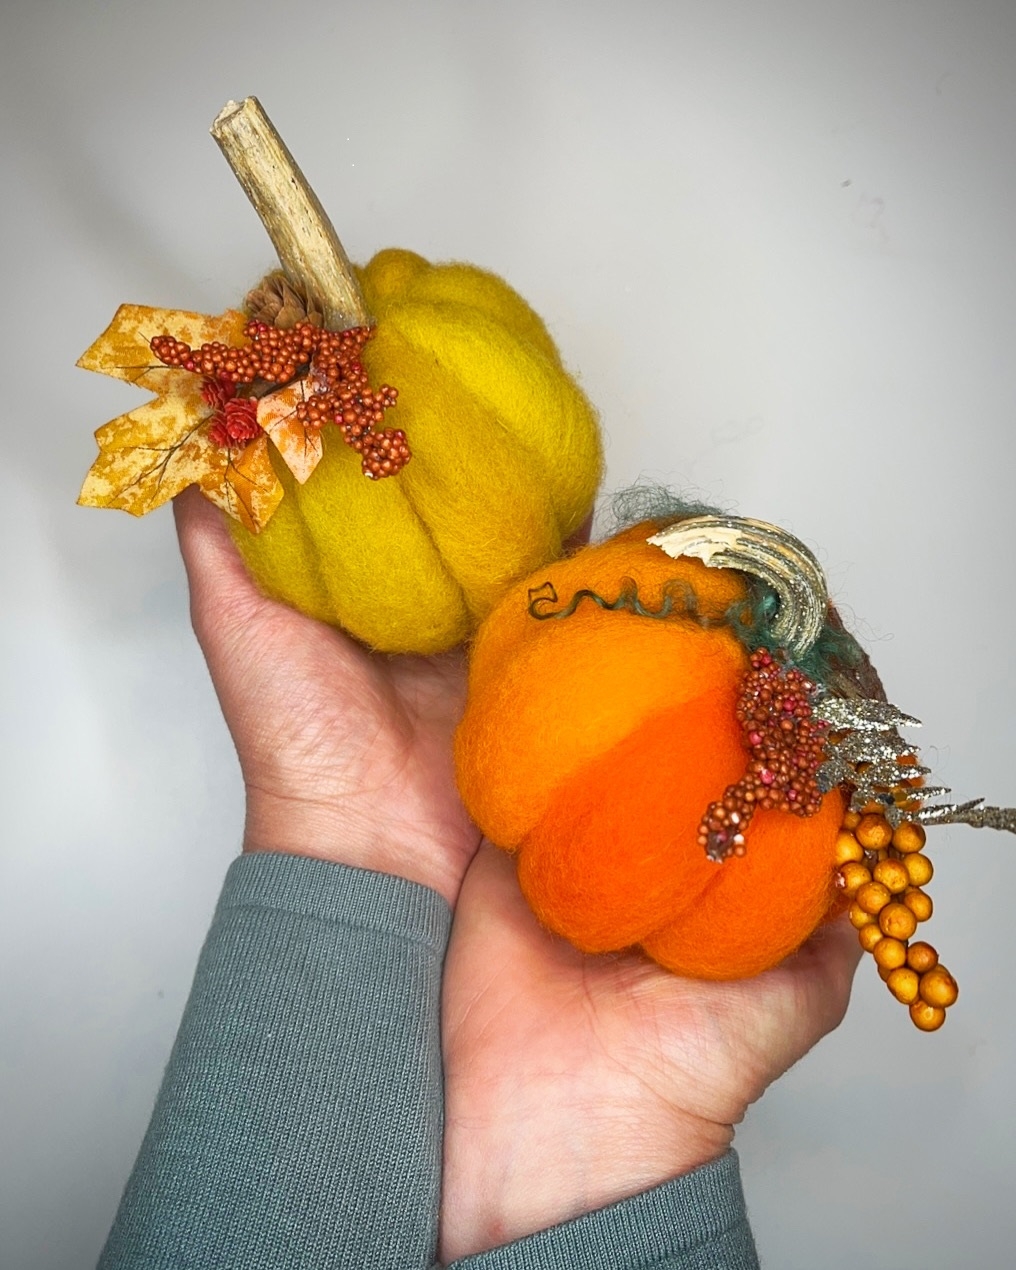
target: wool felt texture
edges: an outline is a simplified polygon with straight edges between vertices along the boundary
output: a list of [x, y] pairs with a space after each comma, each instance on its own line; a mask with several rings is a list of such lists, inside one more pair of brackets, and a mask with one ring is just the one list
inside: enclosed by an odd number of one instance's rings
[[[651, 520], [538, 571], [511, 590], [481, 627], [472, 651], [467, 707], [455, 740], [459, 788], [470, 813], [492, 842], [517, 854], [520, 885], [541, 922], [589, 953], [639, 946], [668, 969], [699, 978], [744, 978], [775, 964], [805, 941], [835, 903], [833, 849], [845, 806], [839, 791], [827, 796], [815, 817], [766, 810], [756, 814], [747, 831], [747, 855], [715, 864], [696, 839], [705, 808], [743, 775], [749, 759], [734, 710], [749, 654], [729, 623], [746, 591], [742, 576], [689, 559], [673, 560], [644, 540], [662, 524]], [[668, 593], [683, 596], [692, 610], [655, 620], [624, 609], [611, 612], [584, 598], [569, 616], [538, 621], [531, 614], [532, 596], [550, 581], [561, 612], [582, 588], [612, 602], [627, 587], [647, 610], [659, 609]]]
[[384, 652], [437, 653], [466, 639], [513, 581], [558, 555], [590, 511], [603, 467], [596, 413], [567, 372], [541, 319], [507, 284], [495, 276], [467, 264], [432, 264], [410, 252], [393, 249], [379, 253], [359, 274], [366, 302], [377, 328], [362, 357], [373, 387], [390, 384], [399, 390], [398, 404], [385, 423], [405, 430], [414, 458], [397, 476], [373, 482], [362, 476], [359, 456], [327, 428], [323, 429], [324, 457], [304, 486], [277, 464], [286, 495], [267, 527], [257, 537], [234, 529], [234, 541], [263, 590], [310, 615], [342, 627], [370, 646]]

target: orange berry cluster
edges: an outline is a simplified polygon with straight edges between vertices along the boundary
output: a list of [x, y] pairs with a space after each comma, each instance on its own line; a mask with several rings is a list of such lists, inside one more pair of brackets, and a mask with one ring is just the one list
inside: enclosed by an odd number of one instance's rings
[[362, 455], [362, 469], [372, 480], [393, 475], [407, 463], [411, 456], [404, 431], [397, 429], [377, 430], [385, 411], [397, 403], [398, 391], [385, 384], [375, 392], [371, 389], [359, 354], [372, 333], [371, 328], [354, 328], [341, 332], [329, 332], [309, 327], [320, 336], [311, 367], [311, 376], [317, 390], [297, 405], [297, 416], [305, 426], [318, 427], [330, 421], [340, 428], [345, 442]]
[[828, 726], [813, 716], [812, 700], [816, 687], [799, 669], [786, 667], [778, 656], [760, 648], [751, 655], [750, 668], [742, 683], [736, 711], [751, 757], [747, 771], [738, 783], [728, 786], [722, 799], [709, 805], [699, 825], [698, 841], [710, 859], [718, 861], [745, 854], [745, 830], [757, 809], [774, 809], [802, 816], [812, 816], [819, 808], [822, 796], [815, 777], [823, 761]]
[[897, 1000], [908, 1006], [912, 1022], [922, 1031], [935, 1031], [944, 1023], [946, 1009], [957, 1000], [958, 986], [949, 971], [939, 963], [937, 951], [925, 941], [910, 942], [920, 923], [930, 918], [934, 905], [922, 888], [933, 876], [933, 865], [923, 852], [926, 836], [923, 826], [914, 820], [902, 820], [894, 829], [879, 804], [871, 803], [862, 812], [847, 811], [836, 843], [837, 885], [850, 901], [849, 917], [865, 950], [873, 955], [881, 977]]
[[[153, 353], [166, 365], [239, 385], [249, 385], [258, 380], [274, 385], [287, 383], [295, 377], [299, 368], [309, 365], [323, 331], [307, 323], [285, 331], [261, 322], [247, 322], [244, 333], [250, 344], [244, 347], [233, 347], [218, 341], [207, 343], [194, 350], [186, 344], [169, 335], [155, 336], [150, 342]], [[359, 348], [365, 343], [369, 333], [360, 341]]]
[[372, 391], [360, 355], [373, 330], [364, 326], [339, 332], [327, 331], [307, 322], [285, 331], [263, 322], [250, 321], [244, 329], [249, 345], [236, 348], [217, 341], [194, 348], [170, 335], [154, 336], [149, 345], [162, 364], [204, 376], [204, 398], [216, 408], [209, 434], [218, 445], [244, 444], [258, 433], [250, 431], [252, 418], [256, 429], [256, 406], [240, 406], [253, 397], [238, 394], [238, 388], [281, 386], [302, 375], [313, 390], [297, 407], [297, 416], [306, 427], [320, 427], [329, 421], [338, 427], [345, 442], [360, 454], [362, 471], [373, 480], [396, 474], [412, 457], [402, 429], [378, 429], [386, 410], [397, 404], [397, 390], [387, 385]]

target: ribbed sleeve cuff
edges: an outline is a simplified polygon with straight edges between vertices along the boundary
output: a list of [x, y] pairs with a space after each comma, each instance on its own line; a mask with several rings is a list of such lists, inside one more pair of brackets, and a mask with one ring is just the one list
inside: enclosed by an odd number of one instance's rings
[[442, 958], [450, 933], [451, 913], [445, 901], [432, 890], [400, 877], [344, 866], [312, 858], [273, 852], [257, 852], [240, 855], [229, 867], [212, 925], [232, 912], [258, 909], [396, 937], [420, 943]]
[[609, 1267], [616, 1270], [758, 1270], [758, 1260], [747, 1218], [736, 1153], [732, 1149], [718, 1160], [636, 1196], [488, 1252], [454, 1261], [447, 1270], [584, 1270], [588, 1267]]

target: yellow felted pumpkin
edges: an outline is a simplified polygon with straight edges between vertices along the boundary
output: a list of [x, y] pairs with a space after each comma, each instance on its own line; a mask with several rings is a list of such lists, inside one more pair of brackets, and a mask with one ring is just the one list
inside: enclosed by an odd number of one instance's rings
[[359, 456], [330, 429], [323, 430], [324, 456], [306, 483], [300, 486], [283, 464], [276, 464], [285, 494], [267, 526], [256, 536], [237, 526], [233, 538], [263, 590], [309, 614], [342, 627], [382, 652], [434, 653], [453, 646], [469, 634], [514, 579], [556, 557], [590, 512], [601, 471], [601, 451], [595, 413], [565, 369], [541, 319], [503, 280], [468, 264], [431, 264], [407, 250], [380, 252], [358, 275], [376, 330], [361, 355], [372, 385], [390, 384], [399, 391], [393, 419], [409, 438], [413, 459], [394, 478], [365, 481]]
[[[513, 579], [558, 556], [590, 512], [603, 465], [596, 416], [568, 373], [541, 319], [504, 281], [470, 264], [431, 264], [411, 251], [383, 250], [363, 270], [354, 270], [322, 208], [255, 98], [226, 105], [211, 129], [273, 239], [282, 267], [247, 297], [247, 312], [214, 316], [124, 304], [78, 364], [151, 390], [156, 398], [105, 425], [95, 434], [101, 451], [86, 478], [79, 502], [144, 515], [192, 483], [231, 516], [238, 549], [265, 592], [316, 618], [340, 626], [377, 651], [429, 654], [448, 649], [468, 637]], [[390, 427], [380, 428], [386, 411], [397, 405]]]

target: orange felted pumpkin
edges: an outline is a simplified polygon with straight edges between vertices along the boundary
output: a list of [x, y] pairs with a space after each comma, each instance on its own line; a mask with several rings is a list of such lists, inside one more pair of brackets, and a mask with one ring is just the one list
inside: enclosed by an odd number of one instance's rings
[[798, 948], [837, 903], [835, 847], [846, 803], [839, 788], [825, 795], [813, 815], [759, 809], [750, 820], [744, 853], [717, 863], [702, 847], [703, 814], [744, 774], [749, 758], [736, 713], [740, 689], [751, 666], [741, 624], [749, 619], [749, 583], [743, 573], [708, 568], [697, 559], [674, 559], [646, 539], [663, 525], [652, 521], [542, 569], [512, 589], [482, 625], [472, 652], [468, 703], [456, 740], [457, 772], [464, 803], [491, 841], [517, 855], [519, 882], [541, 922], [589, 953], [637, 947], [672, 971], [700, 978], [737, 978], [760, 972]]

